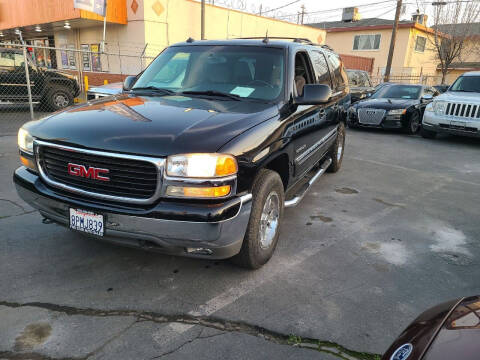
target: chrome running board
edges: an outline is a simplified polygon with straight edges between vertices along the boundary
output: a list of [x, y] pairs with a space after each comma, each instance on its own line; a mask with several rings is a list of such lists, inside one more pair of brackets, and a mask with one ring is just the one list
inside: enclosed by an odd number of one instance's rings
[[288, 208], [289, 207], [294, 207], [299, 204], [305, 195], [311, 187], [325, 172], [331, 164], [332, 163], [332, 159], [331, 158], [327, 158], [323, 163], [318, 171], [302, 188], [300, 193], [293, 198], [284, 202], [284, 207]]

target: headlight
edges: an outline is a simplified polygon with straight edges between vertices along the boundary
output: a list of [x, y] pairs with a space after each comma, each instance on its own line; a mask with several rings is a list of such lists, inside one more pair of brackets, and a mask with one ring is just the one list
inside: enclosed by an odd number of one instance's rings
[[25, 152], [33, 154], [33, 140], [32, 136], [28, 133], [28, 131], [22, 128], [20, 128], [18, 134], [18, 145], [21, 150]]
[[396, 109], [388, 111], [388, 115], [402, 115], [406, 113], [406, 109]]
[[168, 176], [192, 178], [214, 178], [223, 177], [236, 174], [238, 170], [236, 159], [233, 156], [224, 154], [183, 154], [181, 155], [177, 155], [169, 156], [167, 160], [167, 167], [166, 172]]
[[426, 112], [433, 112], [434, 110], [433, 103], [431, 102], [426, 106], [425, 111]]
[[355, 107], [351, 106], [348, 108], [348, 113], [355, 113], [356, 111]]
[[434, 101], [433, 104], [433, 109], [437, 115], [438, 114], [441, 115], [445, 113], [447, 103], [444, 101]]

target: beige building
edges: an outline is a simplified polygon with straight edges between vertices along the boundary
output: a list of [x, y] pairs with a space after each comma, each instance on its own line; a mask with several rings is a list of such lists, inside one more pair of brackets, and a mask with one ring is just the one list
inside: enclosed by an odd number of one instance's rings
[[[381, 78], [384, 73], [387, 61], [393, 24], [393, 20], [373, 18], [358, 20], [350, 20], [310, 24], [310, 25], [327, 31], [326, 44], [330, 46], [337, 52], [342, 54], [374, 58], [374, 68], [372, 76]], [[412, 21], [400, 21], [397, 34], [391, 72], [392, 76], [401, 76], [405, 78], [409, 76], [437, 76], [437, 61], [429, 40], [433, 39], [431, 29], [423, 25], [425, 17], [416, 15]]]
[[[29, 0], [0, 0], [0, 7], [7, 16], [0, 18], [0, 41], [19, 41], [14, 31], [17, 27], [30, 45], [52, 46], [63, 49], [55, 52], [38, 50], [38, 55], [33, 50], [32, 54], [49, 67], [87, 72], [91, 79], [108, 79], [112, 81], [119, 81], [106, 74], [118, 74], [127, 75], [139, 73], [160, 52], [167, 46], [193, 38], [199, 40], [201, 36], [201, 5], [199, 1], [187, 0], [109, 0], [107, 10], [106, 51], [109, 55], [95, 53], [99, 50], [103, 35], [103, 18], [85, 11], [74, 9], [72, 0], [35, 0], [35, 7], [29, 16], [24, 16], [24, 12], [17, 12], [17, 8], [26, 9], [33, 3]], [[304, 26], [207, 4], [205, 14], [205, 38], [210, 39], [224, 39], [242, 37], [262, 37], [266, 35], [309, 39], [313, 42], [323, 44], [326, 36], [325, 30], [309, 26]], [[78, 54], [68, 49], [82, 49], [91, 51], [96, 54]]]

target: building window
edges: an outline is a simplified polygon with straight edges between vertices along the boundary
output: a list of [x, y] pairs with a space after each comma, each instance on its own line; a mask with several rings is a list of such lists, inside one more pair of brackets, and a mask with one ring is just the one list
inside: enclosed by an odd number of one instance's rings
[[423, 52], [425, 51], [426, 43], [426, 37], [418, 36], [417, 35], [415, 47], [415, 51], [419, 52]]
[[381, 34], [373, 34], [371, 35], [355, 35], [354, 37], [353, 50], [378, 50], [380, 46]]

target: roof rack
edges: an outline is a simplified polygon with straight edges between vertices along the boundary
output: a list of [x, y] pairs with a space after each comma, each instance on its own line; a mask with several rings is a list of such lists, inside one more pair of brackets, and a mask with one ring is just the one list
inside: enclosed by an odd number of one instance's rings
[[262, 37], [264, 36], [260, 37], [246, 37], [236, 38], [239, 39], [260, 39], [264, 40], [265, 43], [269, 41], [268, 40], [272, 39], [281, 40], [293, 40], [293, 42], [301, 43], [305, 43], [311, 45], [315, 45], [312, 41], [306, 38], [286, 37], [276, 37], [270, 36]]
[[324, 44], [322, 45], [321, 46], [321, 47], [331, 51], [334, 52], [334, 49], [328, 45]]

